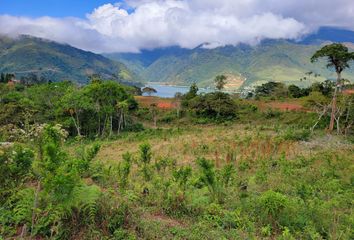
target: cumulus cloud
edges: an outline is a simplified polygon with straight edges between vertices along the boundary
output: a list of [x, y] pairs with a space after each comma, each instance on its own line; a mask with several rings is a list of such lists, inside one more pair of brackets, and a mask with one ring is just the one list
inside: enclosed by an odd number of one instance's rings
[[83, 19], [73, 18], [53, 18], [49, 17], [35, 18], [16, 17], [5, 15], [0, 16], [0, 33], [14, 36], [20, 34], [28, 34], [70, 44], [77, 47], [96, 52], [137, 52], [142, 49], [149, 49], [176, 45], [187, 48], [193, 48], [199, 45], [209, 48], [230, 44], [246, 43], [256, 44], [261, 40], [266, 38], [277, 39], [281, 38], [296, 39], [311, 31], [315, 30], [320, 26], [333, 26], [349, 28], [354, 30], [354, 2], [350, 0], [284, 0], [171, 0], [127, 0], [123, 3], [109, 3], [96, 8]]

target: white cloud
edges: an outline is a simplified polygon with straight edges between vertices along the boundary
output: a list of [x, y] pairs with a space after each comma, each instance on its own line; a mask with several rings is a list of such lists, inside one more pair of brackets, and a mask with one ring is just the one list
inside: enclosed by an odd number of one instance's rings
[[288, 38], [295, 39], [310, 31], [314, 30], [323, 25], [344, 27], [354, 29], [354, 0], [348, 0], [248, 0], [127, 0], [122, 4], [105, 4], [93, 10], [85, 19], [71, 18], [53, 18], [49, 17], [35, 18], [16, 17], [5, 15], [0, 16], [0, 33], [10, 35], [27, 34], [67, 43], [80, 48], [97, 52], [136, 51], [143, 49], [178, 45], [182, 47], [191, 48], [206, 43], [205, 47], [210, 47], [228, 44], [248, 43], [255, 44], [265, 38]]

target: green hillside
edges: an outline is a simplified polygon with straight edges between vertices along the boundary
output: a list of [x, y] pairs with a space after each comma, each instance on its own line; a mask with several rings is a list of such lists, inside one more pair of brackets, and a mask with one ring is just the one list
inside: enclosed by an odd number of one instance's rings
[[0, 39], [0, 72], [14, 73], [17, 79], [32, 73], [38, 76], [42, 76], [52, 81], [70, 80], [75, 81], [81, 84], [86, 83], [89, 75], [94, 74], [99, 74], [105, 78], [113, 78], [122, 81], [136, 81], [140, 79], [123, 64], [119, 62], [113, 61], [100, 55], [78, 49], [64, 44], [60, 44], [52, 41], [26, 36], [22, 36], [16, 39], [7, 38], [2, 36]]
[[[160, 56], [150, 61], [146, 61], [146, 56], [152, 56], [144, 52], [137, 54], [115, 54], [107, 55], [108, 57], [125, 62], [130, 69], [138, 74], [144, 79], [148, 81], [170, 83], [184, 85], [192, 82], [196, 82], [201, 86], [211, 86], [213, 82], [214, 77], [219, 74], [228, 74], [242, 77], [244, 81], [244, 86], [255, 84], [259, 84], [268, 81], [277, 81], [284, 82], [288, 84], [293, 83], [304, 86], [309, 85], [315, 81], [322, 81], [328, 78], [335, 78], [334, 74], [326, 68], [324, 63], [311, 64], [310, 59], [311, 55], [322, 45], [316, 45], [300, 44], [283, 40], [277, 41], [266, 41], [259, 45], [253, 47], [245, 45], [231, 46], [227, 46], [214, 49], [205, 49], [200, 47], [195, 49], [189, 50], [178, 51], [167, 48], [164, 52], [160, 50]], [[354, 72], [352, 68], [345, 73], [344, 77], [354, 81]], [[308, 71], [321, 75], [317, 77], [307, 77], [305, 81], [300, 81]]]

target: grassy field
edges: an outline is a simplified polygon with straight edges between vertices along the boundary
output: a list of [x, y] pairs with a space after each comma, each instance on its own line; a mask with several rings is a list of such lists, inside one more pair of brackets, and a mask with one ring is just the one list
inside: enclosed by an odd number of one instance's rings
[[[327, 135], [320, 132], [311, 136], [300, 139], [298, 130], [278, 125], [254, 125], [233, 123], [226, 126], [218, 125], [195, 126], [176, 128], [151, 129], [143, 132], [123, 135], [115, 140], [99, 142], [102, 146], [94, 162], [105, 170], [105, 179], [88, 180], [93, 184], [98, 184], [107, 191], [115, 191], [129, 207], [129, 217], [124, 226], [125, 232], [142, 239], [323, 239], [351, 239], [352, 210], [351, 201], [353, 194], [352, 190], [354, 149], [352, 144], [341, 137]], [[221, 187], [221, 201], [213, 201], [207, 187], [198, 187], [198, 179], [202, 173], [196, 159], [207, 158], [215, 167], [215, 173], [220, 177], [226, 166], [232, 166], [233, 172], [227, 185]], [[114, 179], [119, 179], [112, 170], [123, 161], [122, 156], [128, 150], [137, 164], [133, 166], [127, 189], [124, 193], [119, 191]], [[151, 146], [151, 180], [147, 182], [143, 180], [138, 162], [141, 154], [139, 146], [148, 142]], [[193, 173], [186, 181], [186, 187], [183, 191], [174, 176], [174, 171], [190, 165]], [[144, 188], [150, 189], [148, 196], [141, 193]], [[158, 166], [165, 162], [165, 169], [161, 170]]]
[[[128, 112], [125, 104], [118, 104], [118, 109], [114, 113], [125, 117], [108, 120], [107, 115], [94, 114], [91, 108], [81, 115], [80, 123], [93, 132], [87, 135], [76, 135], [77, 129], [53, 122], [49, 124], [36, 125], [27, 132], [23, 130], [18, 132], [16, 141], [9, 141], [0, 146], [0, 239], [157, 239], [211, 239], [258, 239], [273, 240], [314, 239], [353, 239], [354, 160], [354, 149], [352, 132], [345, 134], [327, 133], [328, 117], [319, 122], [315, 131], [310, 131], [318, 119], [318, 114], [302, 106], [303, 99], [286, 98], [251, 100], [232, 98], [228, 95], [218, 92], [207, 95], [194, 96], [188, 103], [190, 108], [182, 108], [179, 113], [177, 100], [148, 97], [135, 97], [140, 108]], [[112, 89], [112, 85], [100, 83], [88, 87], [102, 89]], [[104, 109], [116, 108], [117, 104], [108, 100]], [[43, 107], [43, 113], [48, 113], [48, 107]], [[9, 111], [12, 105], [5, 105]], [[124, 130], [118, 127], [124, 123]], [[14, 116], [10, 110], [8, 116]]]

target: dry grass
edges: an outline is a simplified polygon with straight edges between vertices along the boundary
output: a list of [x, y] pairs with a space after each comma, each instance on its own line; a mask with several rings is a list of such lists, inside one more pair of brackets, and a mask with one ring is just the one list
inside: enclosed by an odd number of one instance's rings
[[[177, 164], [193, 164], [198, 157], [203, 157], [213, 160], [217, 166], [232, 162], [239, 162], [246, 161], [250, 163], [263, 159], [267, 160], [276, 158], [283, 154], [288, 159], [298, 155], [308, 155], [328, 149], [331, 149], [335, 143], [337, 148], [353, 149], [353, 146], [340, 143], [338, 139], [325, 137], [317, 138], [308, 142], [303, 142], [287, 141], [280, 139], [275, 131], [269, 130], [262, 130], [256, 127], [249, 129], [243, 125], [236, 124], [229, 126], [196, 126], [179, 134], [168, 135], [161, 137], [153, 137], [147, 141], [152, 145], [153, 159], [169, 158], [177, 160]], [[119, 162], [122, 158], [122, 154], [128, 151], [134, 154], [138, 153], [138, 149], [142, 141], [137, 139], [122, 139], [104, 143], [97, 157], [100, 161], [107, 162]]]

